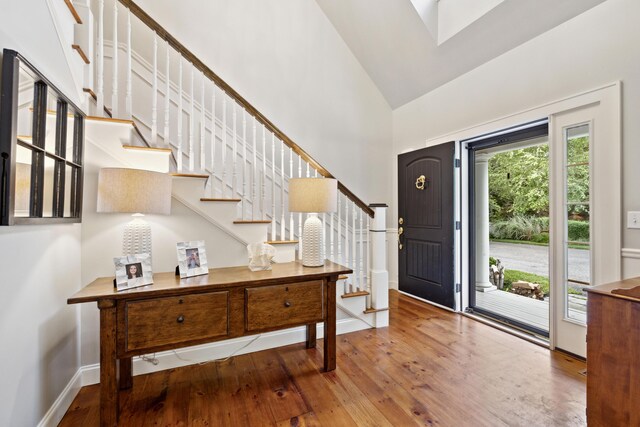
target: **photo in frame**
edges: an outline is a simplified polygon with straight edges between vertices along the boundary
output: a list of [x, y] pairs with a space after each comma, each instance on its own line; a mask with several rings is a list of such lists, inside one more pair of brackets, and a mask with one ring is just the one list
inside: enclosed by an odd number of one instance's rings
[[148, 253], [139, 254], [119, 257], [114, 258], [115, 270], [115, 276], [116, 290], [120, 291], [132, 288], [149, 285], [153, 283], [153, 277], [151, 259]]
[[177, 243], [177, 250], [180, 278], [184, 278], [201, 275], [208, 274], [208, 269], [206, 251], [205, 242], [202, 240], [196, 241], [181, 242]]

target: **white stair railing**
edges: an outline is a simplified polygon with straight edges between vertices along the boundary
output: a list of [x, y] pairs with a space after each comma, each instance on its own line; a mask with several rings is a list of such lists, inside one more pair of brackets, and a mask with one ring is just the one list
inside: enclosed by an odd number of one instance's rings
[[[117, 90], [120, 77], [125, 81], [124, 118], [134, 118], [145, 138], [153, 146], [171, 147], [175, 154], [175, 170], [180, 173], [209, 175], [207, 194], [210, 198], [239, 199], [239, 218], [243, 220], [271, 220], [268, 230], [268, 240], [300, 240], [305, 214], [288, 212], [288, 182], [293, 177], [331, 177], [328, 173], [186, 49], [132, 2], [124, 0], [94, 0], [93, 6], [98, 17], [96, 60], [97, 114], [104, 115], [102, 105], [105, 99], [111, 99], [112, 114], [118, 115], [121, 92]], [[342, 293], [368, 291], [367, 308], [383, 308], [378, 301], [387, 302], [387, 297], [371, 295], [377, 290], [371, 279], [372, 257], [379, 261], [379, 256], [372, 255], [373, 250], [384, 251], [384, 243], [377, 243], [378, 248], [373, 248], [369, 230], [373, 211], [341, 185], [336, 212], [323, 214], [325, 250], [327, 259], [350, 267], [354, 272], [344, 282]], [[112, 70], [111, 83], [104, 80], [105, 61], [111, 61]], [[126, 9], [126, 20], [118, 19], [119, 1]], [[105, 40], [104, 28], [109, 25], [113, 27], [112, 40]], [[104, 15], [105, 2], [112, 6], [113, 14]], [[119, 49], [124, 52], [126, 61], [118, 61]], [[118, 31], [126, 35], [121, 47], [118, 37]], [[159, 52], [158, 41], [164, 41], [164, 52]], [[163, 115], [163, 126], [159, 126], [159, 113]], [[139, 99], [133, 100], [133, 86]], [[124, 69], [118, 65], [122, 62], [126, 63]], [[170, 133], [175, 128], [175, 139]]]

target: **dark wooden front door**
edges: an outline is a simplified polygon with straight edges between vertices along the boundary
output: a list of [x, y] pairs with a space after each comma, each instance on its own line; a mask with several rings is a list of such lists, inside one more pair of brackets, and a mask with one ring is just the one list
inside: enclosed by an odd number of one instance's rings
[[453, 309], [455, 304], [454, 264], [454, 143], [450, 142], [404, 154], [398, 155], [399, 241], [399, 290]]

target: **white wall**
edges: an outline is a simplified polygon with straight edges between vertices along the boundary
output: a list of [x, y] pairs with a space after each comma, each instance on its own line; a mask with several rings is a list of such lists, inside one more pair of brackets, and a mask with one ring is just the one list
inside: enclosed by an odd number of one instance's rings
[[[609, 0], [569, 21], [400, 108], [393, 111], [394, 154], [425, 147], [427, 140], [493, 120], [619, 80], [622, 84], [623, 213], [629, 210], [640, 210], [640, 195], [635, 184], [640, 181], [640, 169], [635, 165], [640, 156], [640, 144], [636, 143], [640, 130], [640, 66], [640, 27], [637, 22], [640, 15], [640, 3], [635, 0]], [[622, 229], [624, 248], [640, 248], [640, 230]], [[397, 199], [389, 213], [395, 224], [397, 216]], [[628, 261], [624, 262], [623, 276], [633, 274]], [[395, 155], [389, 166], [394, 170], [393, 176], [396, 180], [397, 160]]]
[[0, 340], [2, 347], [0, 354], [0, 376], [2, 383], [0, 390], [0, 426], [34, 426], [40, 421], [79, 368], [79, 337], [77, 307], [66, 305], [66, 300], [80, 288], [80, 224], [68, 225], [18, 226], [0, 228], [0, 269], [2, 276], [3, 308], [0, 312]]
[[[73, 33], [73, 21], [70, 13], [63, 14], [64, 10], [56, 7], [58, 0], [0, 0], [0, 49], [6, 48], [16, 50], [22, 54], [72, 101], [80, 107], [82, 101], [81, 88], [81, 82], [74, 80], [73, 75], [81, 76], [82, 69], [70, 68], [79, 64], [76, 57], [71, 55], [72, 51], [70, 41], [62, 38], [70, 32]], [[53, 21], [52, 13], [58, 16], [59, 21]], [[60, 26], [61, 34], [56, 31], [56, 25]], [[68, 59], [73, 63], [70, 67]]]
[[181, 0], [179, 8], [173, 0], [142, 0], [137, 3], [209, 66], [214, 71], [299, 145], [306, 150], [366, 203], [389, 201], [391, 193], [388, 159], [391, 139], [391, 110], [387, 103], [314, 0], [220, 0], [213, 2]]
[[[0, 312], [0, 340], [2, 347], [0, 354], [0, 376], [2, 383], [0, 390], [0, 426], [33, 426], [38, 424], [80, 367], [79, 356], [79, 309], [66, 305], [66, 300], [80, 288], [80, 224], [70, 225], [16, 226], [0, 228], [0, 270], [2, 274], [3, 308]], [[0, 4], [0, 49], [11, 48], [24, 54], [61, 89], [73, 98], [74, 86], [61, 50], [49, 10], [44, 0], [26, 0], [18, 2], [2, 0]]]

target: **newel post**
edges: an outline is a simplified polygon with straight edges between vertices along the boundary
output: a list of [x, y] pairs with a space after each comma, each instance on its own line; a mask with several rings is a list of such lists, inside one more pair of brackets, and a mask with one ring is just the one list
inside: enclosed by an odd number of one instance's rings
[[[371, 249], [371, 286], [372, 296], [371, 303], [373, 309], [387, 309], [389, 306], [389, 282], [388, 273], [386, 265], [387, 260], [386, 229], [386, 213], [388, 206], [385, 204], [371, 204], [370, 206], [375, 212], [370, 228]], [[378, 327], [385, 327], [389, 325], [388, 310], [377, 312], [375, 326]]]

